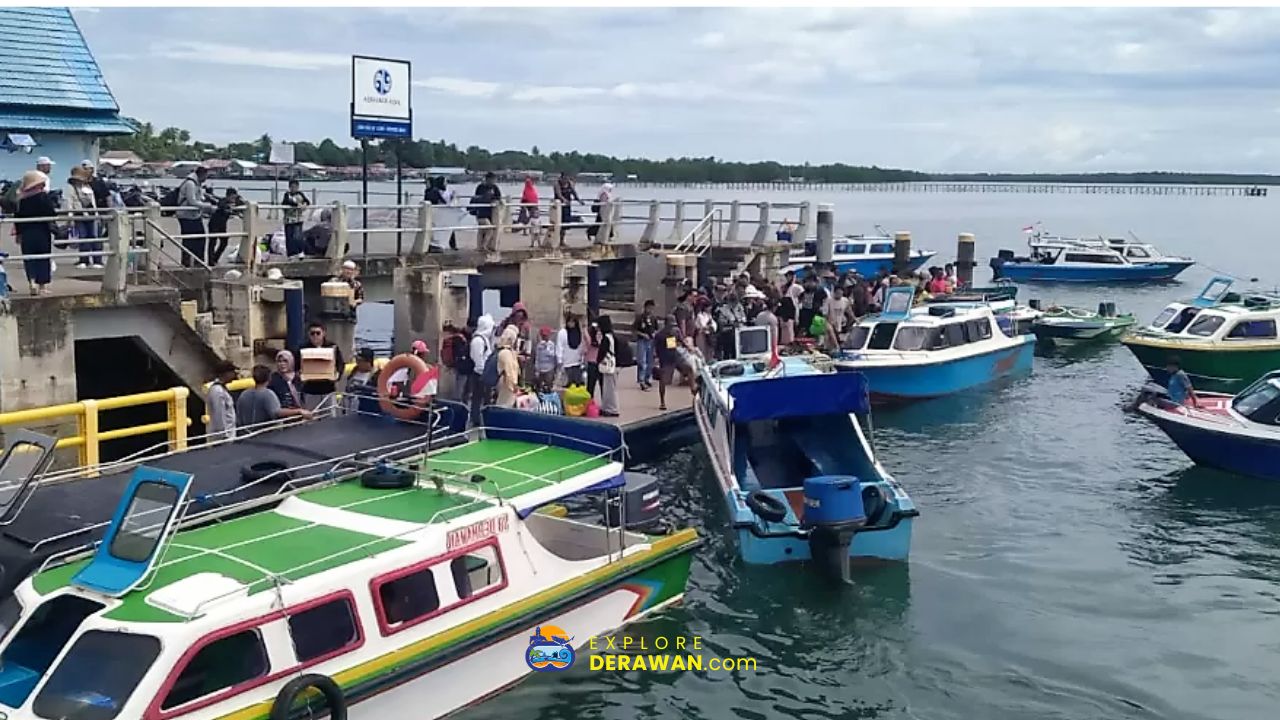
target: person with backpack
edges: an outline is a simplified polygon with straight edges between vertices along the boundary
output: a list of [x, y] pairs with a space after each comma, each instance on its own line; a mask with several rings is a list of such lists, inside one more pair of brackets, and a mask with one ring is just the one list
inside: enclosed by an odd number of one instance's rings
[[464, 400], [466, 383], [473, 371], [467, 349], [468, 339], [464, 330], [460, 330], [453, 325], [452, 321], [446, 321], [442, 329], [443, 335], [440, 348], [441, 371], [440, 395], [443, 399], [454, 400]]
[[480, 412], [482, 407], [488, 404], [494, 388], [497, 384], [496, 365], [490, 377], [492, 384], [486, 382], [486, 372], [489, 368], [488, 362], [493, 353], [493, 336], [494, 321], [491, 315], [485, 314], [478, 319], [475, 332], [471, 340], [469, 349], [472, 372], [468, 391], [470, 396], [470, 417], [473, 428], [480, 425]]
[[208, 240], [203, 218], [214, 210], [213, 205], [205, 200], [203, 185], [208, 176], [208, 169], [200, 165], [175, 188], [165, 195], [162, 204], [176, 208], [174, 214], [178, 221], [184, 249], [182, 260], [183, 267], [195, 267], [197, 257], [202, 263], [207, 261]]
[[471, 200], [471, 214], [475, 217], [480, 228], [478, 236], [478, 248], [483, 251], [497, 251], [497, 238], [493, 215], [493, 204], [502, 198], [500, 190], [496, 184], [496, 175], [492, 172], [487, 172], [482, 182], [478, 184]]

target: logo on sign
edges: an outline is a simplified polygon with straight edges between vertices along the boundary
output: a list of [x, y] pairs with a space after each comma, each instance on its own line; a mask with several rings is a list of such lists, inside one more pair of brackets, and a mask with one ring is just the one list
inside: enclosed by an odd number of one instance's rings
[[390, 73], [384, 68], [379, 68], [374, 75], [374, 88], [377, 93], [381, 95], [386, 95], [391, 91], [392, 81]]

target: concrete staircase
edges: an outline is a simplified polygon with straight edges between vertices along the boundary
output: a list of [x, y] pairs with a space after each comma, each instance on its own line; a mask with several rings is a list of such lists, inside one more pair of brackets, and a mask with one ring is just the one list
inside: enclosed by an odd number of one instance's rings
[[615, 335], [624, 340], [631, 340], [633, 336], [633, 327], [634, 318], [638, 309], [634, 276], [610, 282], [600, 288], [600, 312], [611, 317], [615, 331]]
[[232, 362], [235, 366], [243, 371], [250, 369], [253, 365], [255, 360], [252, 346], [247, 343], [241, 335], [230, 333], [226, 324], [216, 322], [212, 311], [199, 312], [197, 301], [186, 300], [181, 302], [181, 313], [183, 321], [203, 340], [218, 358]]
[[750, 246], [733, 245], [709, 248], [707, 254], [703, 256], [699, 264], [699, 284], [706, 284], [708, 280], [715, 281], [724, 281], [730, 284], [735, 277], [747, 269], [755, 257], [756, 253]]

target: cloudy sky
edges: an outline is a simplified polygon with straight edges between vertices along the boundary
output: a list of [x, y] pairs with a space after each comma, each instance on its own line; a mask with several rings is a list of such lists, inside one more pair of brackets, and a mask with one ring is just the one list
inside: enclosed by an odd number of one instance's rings
[[833, 9], [232, 9], [112, 9], [77, 11], [78, 20], [125, 114], [185, 129], [216, 143], [270, 134], [280, 140], [347, 140], [351, 53], [410, 59], [413, 63], [415, 135], [496, 149], [576, 150], [649, 157], [712, 155], [728, 159], [871, 164], [935, 171], [1072, 171], [1157, 170], [1277, 172], [1280, 160], [1280, 12], [1265, 9], [861, 10]]

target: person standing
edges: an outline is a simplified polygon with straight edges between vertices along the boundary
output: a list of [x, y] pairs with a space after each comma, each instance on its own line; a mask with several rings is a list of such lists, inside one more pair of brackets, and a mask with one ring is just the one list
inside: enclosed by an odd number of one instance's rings
[[566, 379], [566, 386], [573, 385], [583, 385], [584, 381], [583, 372], [584, 337], [579, 318], [573, 313], [566, 311], [564, 318], [564, 324], [557, 334], [557, 363], [564, 371]]
[[287, 191], [283, 198], [282, 203], [285, 207], [284, 214], [284, 227], [287, 256], [291, 258], [304, 256], [303, 234], [302, 230], [306, 212], [310, 205], [310, 201], [300, 189], [300, 183], [296, 178], [289, 180]]
[[433, 206], [433, 228], [428, 251], [432, 253], [443, 253], [446, 247], [451, 250], [457, 250], [456, 230], [449, 229], [461, 224], [457, 209], [453, 207], [455, 192], [448, 187], [445, 176], [439, 176], [429, 179], [424, 199]]
[[221, 440], [229, 440], [235, 438], [236, 420], [236, 407], [230, 392], [226, 386], [237, 378], [238, 372], [234, 364], [222, 360], [215, 369], [215, 377], [208, 391], [206, 401], [209, 415], [208, 436], [207, 442], [215, 442]]
[[617, 344], [613, 331], [611, 318], [607, 315], [602, 315], [598, 321], [600, 342], [597, 365], [601, 388], [601, 401], [600, 413], [602, 417], [619, 417], [617, 378], [618, 369], [617, 364]]
[[485, 252], [497, 252], [497, 237], [493, 214], [495, 205], [502, 197], [501, 192], [496, 183], [496, 175], [492, 172], [487, 172], [482, 182], [478, 184], [471, 200], [471, 212], [476, 219], [479, 227], [478, 236], [478, 249]]
[[658, 321], [654, 314], [655, 302], [651, 299], [646, 299], [643, 304], [642, 312], [635, 318], [634, 327], [636, 338], [636, 353], [637, 381], [641, 390], [648, 391], [651, 386], [653, 366], [654, 337], [659, 329]]
[[279, 401], [279, 406], [286, 409], [304, 408], [305, 395], [300, 376], [295, 370], [295, 355], [288, 350], [281, 350], [275, 355], [276, 369], [267, 380], [267, 387], [276, 394]]
[[518, 332], [515, 326], [508, 325], [502, 332], [497, 343], [498, 350], [497, 365], [498, 377], [496, 405], [500, 407], [510, 408], [515, 407], [516, 397], [516, 390], [519, 385], [521, 373], [519, 360], [516, 348], [516, 344], [518, 340]]
[[716, 306], [714, 314], [718, 330], [716, 335], [717, 355], [720, 359], [733, 359], [736, 355], [736, 329], [746, 324], [745, 310], [737, 295], [729, 292], [727, 287], [722, 283], [716, 286]]
[[573, 179], [566, 171], [561, 173], [554, 187], [554, 198], [560, 202], [561, 224], [560, 241], [563, 245], [568, 228], [572, 221], [572, 202], [576, 201], [580, 204], [584, 204], [577, 193]]
[[753, 318], [752, 323], [755, 326], [760, 326], [769, 328], [771, 347], [779, 346], [780, 340], [780, 326], [779, 317], [774, 313], [778, 302], [770, 298], [763, 301], [762, 310]]
[[589, 227], [587, 233], [589, 239], [593, 242], [606, 243], [612, 238], [608, 237], [599, 237], [607, 214], [612, 212], [613, 192], [614, 186], [610, 183], [604, 183], [591, 209], [595, 216], [594, 224]]
[[468, 339], [464, 332], [453, 325], [452, 320], [446, 320], [442, 327], [442, 336], [440, 346], [441, 367], [440, 372], [440, 398], [450, 400], [459, 400], [463, 398], [466, 379], [470, 373], [470, 367], [467, 365], [467, 375], [462, 372], [462, 362], [467, 356]]
[[35, 165], [35, 169], [47, 176], [50, 175], [55, 164], [48, 156], [41, 156], [37, 158]]
[[[49, 180], [46, 174], [36, 169], [24, 173], [20, 185], [15, 216], [20, 219], [49, 218], [47, 222], [25, 222], [16, 225], [22, 254], [27, 255], [44, 255], [52, 252], [53, 230], [53, 219], [57, 213], [57, 209], [48, 189]], [[31, 295], [47, 295], [52, 272], [51, 260], [47, 258], [37, 259], [24, 259], [23, 264]]]
[[349, 413], [358, 411], [360, 396], [377, 396], [378, 371], [375, 367], [375, 355], [373, 349], [366, 347], [357, 349], [353, 372], [347, 376], [343, 391], [343, 406], [345, 411]]
[[491, 391], [483, 382], [483, 372], [489, 356], [493, 351], [493, 337], [494, 321], [491, 315], [485, 314], [478, 319], [475, 332], [470, 342], [470, 358], [473, 369], [469, 388], [470, 402], [470, 419], [473, 427], [479, 426], [482, 407], [489, 403]]
[[539, 201], [539, 196], [532, 177], [526, 176], [522, 190], [518, 220], [518, 224], [522, 226], [521, 233], [532, 234], [535, 242], [537, 238], [540, 214]]
[[586, 390], [593, 399], [600, 379], [599, 364], [600, 344], [601, 340], [598, 322], [590, 322], [584, 341], [586, 346], [583, 352], [583, 357], [586, 369]]
[[657, 369], [659, 396], [659, 410], [663, 411], [667, 410], [666, 401], [666, 389], [673, 384], [675, 370], [680, 369], [683, 373], [687, 368], [680, 368], [680, 357], [679, 350], [684, 342], [684, 337], [678, 328], [674, 315], [668, 315], [665, 319], [663, 328], [656, 333], [654, 340], [656, 358], [658, 365]]
[[318, 322], [313, 322], [308, 325], [307, 342], [295, 353], [296, 366], [302, 368], [302, 350], [311, 350], [322, 349], [328, 351], [328, 357], [332, 360], [334, 371], [333, 379], [319, 379], [303, 381], [302, 386], [307, 401], [306, 406], [312, 408], [325, 396], [332, 395], [336, 390], [336, 383], [341, 379], [345, 369], [345, 362], [340, 348], [327, 338], [324, 326]]
[[230, 217], [240, 215], [242, 208], [242, 201], [235, 188], [228, 188], [223, 197], [219, 199], [215, 208], [208, 221], [208, 230], [210, 237], [209, 264], [212, 266], [217, 264], [230, 243], [227, 234]]
[[844, 295], [843, 289], [837, 285], [831, 292], [831, 296], [826, 300], [823, 313], [828, 323], [829, 347], [833, 349], [839, 348], [844, 336], [852, 314], [851, 309], [851, 302]]
[[256, 387], [241, 392], [236, 404], [236, 416], [239, 427], [250, 428], [278, 419], [299, 416], [305, 418], [313, 417], [310, 411], [296, 406], [286, 407], [282, 405], [278, 394], [269, 387], [269, 383], [275, 376], [266, 365], [256, 365], [251, 372]]
[[76, 243], [79, 254], [76, 268], [103, 267], [100, 254], [102, 245], [98, 238], [96, 218], [96, 204], [88, 173], [83, 163], [72, 168], [68, 183], [62, 195], [61, 210], [67, 214], [73, 236], [80, 241]]
[[203, 185], [208, 176], [208, 169], [200, 165], [180, 183], [177, 194], [175, 215], [178, 221], [182, 244], [185, 251], [182, 256], [182, 267], [195, 267], [197, 258], [201, 263], [207, 263], [208, 242], [204, 221], [205, 215], [212, 212], [213, 206], [205, 200]]
[[554, 389], [556, 376], [558, 372], [558, 345], [556, 340], [552, 339], [552, 329], [548, 326], [542, 326], [539, 332], [539, 340], [534, 351], [534, 361], [535, 381], [538, 392], [549, 393]]

